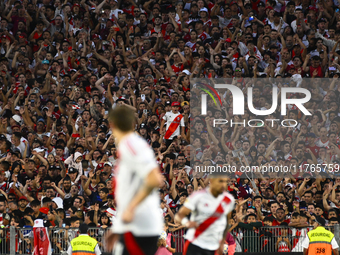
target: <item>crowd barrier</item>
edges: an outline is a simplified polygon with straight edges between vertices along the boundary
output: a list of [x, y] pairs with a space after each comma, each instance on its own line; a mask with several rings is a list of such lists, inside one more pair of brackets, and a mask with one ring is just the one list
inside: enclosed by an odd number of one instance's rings
[[[244, 229], [234, 229], [231, 234], [232, 234], [236, 242], [236, 247], [235, 252], [259, 253], [288, 252], [303, 252], [302, 244], [308, 232], [314, 228], [312, 227], [301, 228], [297, 228], [282, 226], [270, 226], [262, 227], [250, 230]], [[339, 238], [340, 240], [339, 225], [334, 226], [328, 226], [325, 228], [334, 233], [336, 240], [340, 246]]]
[[[4, 228], [0, 229], [0, 255], [13, 255], [15, 254], [32, 255], [34, 248], [34, 241], [33, 228], [16, 228], [13, 227], [9, 228]], [[48, 234], [51, 246], [52, 255], [66, 255], [71, 240], [79, 235], [78, 229], [74, 228], [48, 228]], [[105, 236], [107, 229], [99, 228], [89, 228], [89, 235], [97, 240], [102, 253], [106, 253]], [[172, 232], [176, 245], [176, 253], [182, 253], [184, 245], [184, 230], [179, 230]]]
[[[279, 226], [274, 227], [262, 227], [250, 230], [242, 229], [235, 229], [231, 232], [236, 242], [236, 253], [257, 253], [294, 252], [298, 253], [303, 252], [302, 243], [308, 231], [312, 230], [314, 227], [298, 228]], [[33, 228], [17, 228], [11, 227], [0, 229], [0, 254], [12, 255], [17, 254], [29, 255], [33, 254], [34, 244]], [[48, 234], [52, 251], [52, 255], [66, 255], [71, 240], [79, 235], [78, 229], [70, 228], [48, 228]], [[107, 229], [99, 228], [89, 228], [89, 235], [96, 239], [102, 252], [106, 254], [105, 237]], [[185, 243], [184, 236], [185, 231], [183, 229], [172, 232], [176, 246], [176, 253], [181, 255]], [[329, 230], [334, 233], [336, 240], [340, 246], [340, 225], [325, 227]]]
[[[34, 241], [33, 228], [17, 228], [12, 227], [0, 229], [0, 254], [12, 255], [17, 254], [32, 255], [34, 248]], [[52, 255], [66, 255], [71, 240], [79, 235], [78, 229], [74, 228], [48, 228], [48, 235], [51, 245]], [[100, 228], [89, 228], [89, 235], [97, 240], [100, 248], [103, 253], [105, 252], [105, 237], [106, 229]], [[47, 237], [41, 236], [42, 239]]]

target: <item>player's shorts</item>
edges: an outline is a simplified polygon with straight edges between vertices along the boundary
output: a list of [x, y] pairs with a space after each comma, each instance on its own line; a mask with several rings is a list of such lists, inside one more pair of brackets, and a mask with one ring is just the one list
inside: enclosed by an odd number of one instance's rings
[[159, 236], [137, 237], [135, 236], [130, 232], [120, 235], [120, 240], [116, 243], [113, 255], [154, 255], [158, 249], [157, 244], [157, 243]]
[[215, 251], [210, 250], [206, 250], [199, 247], [193, 244], [188, 241], [185, 243], [185, 247], [184, 250], [183, 255], [214, 255], [215, 253]]

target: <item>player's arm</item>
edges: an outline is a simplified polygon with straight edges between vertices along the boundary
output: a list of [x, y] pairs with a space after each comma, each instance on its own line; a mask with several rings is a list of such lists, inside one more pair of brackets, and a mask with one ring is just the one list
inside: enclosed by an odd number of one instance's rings
[[335, 255], [339, 255], [339, 252], [338, 247], [337, 249], [333, 249], [333, 254]]
[[186, 218], [191, 212], [192, 211], [184, 206], [183, 205], [177, 213], [176, 212], [175, 219], [175, 223], [180, 224], [185, 225], [183, 224], [182, 224], [182, 220]]
[[159, 187], [162, 183], [162, 178], [160, 173], [158, 167], [157, 167], [153, 169], [149, 173], [144, 180], [144, 184], [143, 185], [137, 193], [133, 200], [130, 203], [127, 208], [124, 215], [123, 216], [123, 221], [126, 222], [130, 222], [132, 221], [134, 212], [137, 207], [154, 189]]
[[232, 212], [230, 212], [227, 216], [227, 224], [225, 229], [224, 232], [223, 237], [225, 238], [222, 240], [225, 240], [227, 233], [231, 231], [229, 231], [230, 229], [230, 225], [228, 223], [232, 218]]
[[228, 223], [228, 221], [229, 223], [231, 218], [232, 220], [232, 212], [230, 212], [227, 216], [227, 223], [225, 229], [223, 233], [223, 237], [221, 241], [220, 246], [218, 250], [218, 254], [223, 254], [224, 244], [224, 240], [226, 240], [227, 233], [229, 232], [230, 227]]
[[191, 210], [183, 205], [177, 213], [176, 212], [175, 219], [175, 223], [180, 224], [188, 228], [195, 228], [197, 227], [197, 223], [189, 220], [187, 217], [191, 212]]

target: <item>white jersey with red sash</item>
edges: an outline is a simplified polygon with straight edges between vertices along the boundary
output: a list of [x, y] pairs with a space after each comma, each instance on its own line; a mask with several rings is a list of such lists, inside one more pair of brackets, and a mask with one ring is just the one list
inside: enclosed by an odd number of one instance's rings
[[185, 238], [187, 239], [186, 248], [190, 242], [191, 243], [203, 249], [213, 251], [217, 250], [223, 237], [223, 233], [226, 227], [227, 221], [227, 214], [233, 211], [235, 199], [231, 194], [224, 192], [217, 197], [214, 197], [211, 193], [209, 188], [205, 189], [194, 193], [188, 198], [184, 204], [184, 206], [192, 211], [190, 221], [194, 221], [198, 223], [198, 227], [196, 229], [192, 228], [188, 230]]
[[5, 193], [7, 191], [8, 183], [7, 182], [4, 182], [0, 183], [0, 189], [2, 189]]
[[127, 224], [122, 220], [122, 215], [139, 190], [143, 186], [144, 180], [153, 169], [158, 168], [153, 151], [144, 138], [134, 133], [132, 133], [120, 140], [118, 150], [118, 162], [115, 169], [115, 196], [117, 207], [115, 224], [112, 227], [113, 232], [116, 233], [121, 234], [129, 232], [136, 236], [157, 236], [162, 230], [162, 217], [159, 213], [160, 204], [159, 203], [159, 193], [155, 190], [151, 193], [137, 206], [133, 221]]
[[303, 250], [302, 243], [304, 238], [307, 234], [309, 230], [306, 228], [299, 229], [295, 228], [291, 228], [293, 240], [292, 248], [292, 252], [303, 252]]
[[180, 127], [184, 127], [185, 126], [184, 121], [183, 115], [182, 115], [179, 113], [176, 114], [171, 111], [169, 112], [167, 112], [163, 117], [163, 118], [166, 122], [166, 133], [164, 137], [165, 139], [169, 139], [172, 140], [173, 138], [173, 137], [181, 135], [180, 134]]

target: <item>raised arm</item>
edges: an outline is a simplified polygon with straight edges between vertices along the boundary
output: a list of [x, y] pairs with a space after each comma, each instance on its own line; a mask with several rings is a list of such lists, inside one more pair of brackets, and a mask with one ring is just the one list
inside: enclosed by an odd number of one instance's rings
[[53, 181], [51, 184], [52, 189], [53, 187], [61, 197], [63, 200], [65, 196], [65, 194]]

